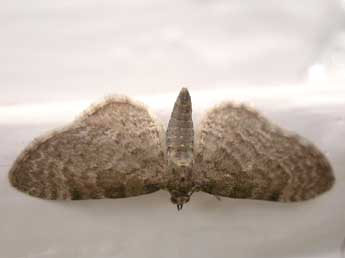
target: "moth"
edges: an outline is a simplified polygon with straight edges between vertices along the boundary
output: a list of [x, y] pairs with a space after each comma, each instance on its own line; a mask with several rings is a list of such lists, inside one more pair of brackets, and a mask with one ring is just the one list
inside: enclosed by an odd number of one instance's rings
[[217, 196], [286, 202], [308, 200], [330, 189], [335, 180], [330, 163], [317, 147], [303, 138], [280, 128], [269, 121], [256, 111], [248, 107], [227, 102], [213, 108], [204, 116], [195, 133], [193, 127], [191, 98], [187, 88], [182, 88], [175, 103], [166, 131], [144, 105], [133, 101], [127, 97], [111, 97], [87, 110], [70, 125], [34, 140], [18, 157], [9, 172], [10, 183], [19, 190], [33, 196], [53, 200], [76, 200], [131, 197], [163, 190], [169, 191], [172, 203], [180, 210], [195, 191], [201, 191]]

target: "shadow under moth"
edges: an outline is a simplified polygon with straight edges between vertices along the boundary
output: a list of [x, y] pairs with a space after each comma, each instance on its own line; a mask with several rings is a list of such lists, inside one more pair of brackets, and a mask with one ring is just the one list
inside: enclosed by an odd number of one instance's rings
[[40, 198], [55, 200], [78, 200], [108, 198], [121, 198], [151, 193], [162, 189], [170, 192], [172, 202], [179, 210], [189, 201], [193, 191], [201, 191], [218, 196], [287, 202], [305, 200], [315, 197], [331, 188], [335, 179], [330, 164], [324, 155], [312, 144], [303, 138], [277, 127], [253, 109], [228, 102], [215, 107], [206, 113], [195, 133], [193, 127], [191, 98], [187, 89], [183, 88], [180, 92], [173, 109], [166, 132], [142, 104], [136, 103], [126, 97], [111, 97], [87, 110], [70, 125], [34, 140], [17, 158], [9, 173], [9, 179], [12, 185], [21, 191]]

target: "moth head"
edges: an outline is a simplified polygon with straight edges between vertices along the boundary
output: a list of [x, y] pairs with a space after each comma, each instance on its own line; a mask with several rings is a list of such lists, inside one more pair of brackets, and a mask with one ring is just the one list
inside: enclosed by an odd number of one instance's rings
[[180, 211], [185, 203], [187, 203], [190, 199], [190, 197], [188, 196], [173, 196], [172, 194], [171, 199], [171, 201], [172, 203], [177, 205], [178, 212], [179, 211]]
[[176, 191], [170, 191], [171, 197], [170, 199], [173, 204], [177, 205], [177, 210], [180, 211], [185, 203], [189, 202], [191, 196], [193, 192], [194, 191], [192, 191], [188, 193]]

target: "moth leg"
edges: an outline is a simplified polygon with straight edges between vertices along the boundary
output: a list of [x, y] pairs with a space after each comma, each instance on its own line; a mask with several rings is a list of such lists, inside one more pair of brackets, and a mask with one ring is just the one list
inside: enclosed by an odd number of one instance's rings
[[219, 201], [221, 201], [222, 200], [220, 196], [218, 195], [213, 194], [214, 197]]

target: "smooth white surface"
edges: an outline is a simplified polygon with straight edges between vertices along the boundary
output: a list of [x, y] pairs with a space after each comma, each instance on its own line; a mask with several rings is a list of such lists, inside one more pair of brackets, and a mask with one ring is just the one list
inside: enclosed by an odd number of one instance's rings
[[[333, 0], [245, 1], [208, 1], [204, 0], [184, 1], [45, 1], [25, 2], [16, 1], [0, 1], [0, 74], [0, 258], [51, 258], [170, 257], [233, 257], [237, 258], [340, 257], [340, 250], [345, 234], [345, 144], [345, 66], [345, 41], [342, 2]], [[222, 198], [220, 202], [214, 197], [203, 193], [194, 194], [189, 204], [180, 212], [169, 202], [169, 193], [161, 192], [139, 197], [114, 200], [99, 200], [64, 202], [42, 200], [27, 196], [11, 188], [6, 177], [11, 164], [23, 148], [34, 138], [47, 131], [72, 121], [75, 116], [92, 102], [107, 94], [124, 93], [144, 101], [166, 125], [174, 101], [181, 86], [188, 86], [191, 92], [196, 126], [203, 112], [209, 107], [223, 100], [242, 101], [254, 106], [279, 125], [307, 137], [326, 153], [332, 163], [336, 177], [335, 187], [329, 192], [312, 201], [287, 204]]]
[[239, 86], [264, 86], [298, 82], [306, 78], [308, 68], [316, 62], [345, 25], [343, 0], [285, 0], [281, 1], [263, 0], [173, 0], [122, 0], [118, 1], [100, 0], [38, 0], [34, 2], [14, 0], [0, 0], [0, 6], [0, 79], [1, 85], [0, 104], [15, 104], [26, 102], [75, 101], [76, 99], [101, 97], [105, 94], [120, 93], [130, 95], [149, 95], [168, 92], [172, 94], [183, 84], [195, 90]]

